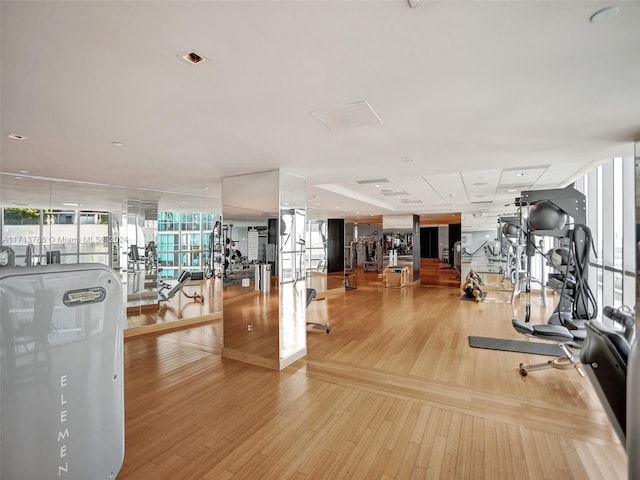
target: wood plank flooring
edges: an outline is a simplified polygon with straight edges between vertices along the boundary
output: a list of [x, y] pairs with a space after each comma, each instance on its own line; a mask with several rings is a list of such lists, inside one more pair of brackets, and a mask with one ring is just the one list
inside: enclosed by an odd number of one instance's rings
[[[527, 340], [511, 328], [511, 317], [523, 317], [523, 299], [509, 305], [510, 292], [489, 291], [485, 303], [463, 302], [458, 288], [410, 286], [399, 289], [384, 288], [377, 274], [359, 271], [358, 288], [311, 303], [306, 312], [310, 321], [331, 320], [332, 333], [308, 333], [308, 357], [279, 372], [220, 358], [222, 326], [219, 322], [178, 332], [126, 339], [125, 350], [126, 451], [124, 465], [117, 479], [398, 479], [626, 479], [626, 457], [588, 380], [571, 371], [550, 370], [519, 376], [518, 363], [542, 360], [546, 357], [469, 348], [466, 337], [472, 335]], [[543, 308], [539, 298], [533, 295], [533, 323], [542, 323], [552, 313], [553, 305]]]

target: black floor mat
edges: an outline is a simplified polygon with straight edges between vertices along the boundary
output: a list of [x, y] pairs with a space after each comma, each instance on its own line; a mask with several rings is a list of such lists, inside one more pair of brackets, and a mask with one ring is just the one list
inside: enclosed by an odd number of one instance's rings
[[469, 336], [468, 339], [470, 347], [516, 352], [558, 357], [565, 354], [557, 344], [537, 342], [512, 340], [486, 337]]

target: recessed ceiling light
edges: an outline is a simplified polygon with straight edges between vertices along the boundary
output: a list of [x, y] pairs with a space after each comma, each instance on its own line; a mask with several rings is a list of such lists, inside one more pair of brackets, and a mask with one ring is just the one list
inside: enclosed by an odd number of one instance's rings
[[206, 61], [206, 57], [204, 57], [194, 51], [192, 51], [185, 54], [181, 55], [180, 54], [180, 58], [193, 65], [196, 65], [202, 63]]
[[380, 185], [378, 184], [375, 185], [376, 188], [380, 188]]
[[28, 138], [29, 137], [21, 135], [14, 133], [10, 133], [6, 135], [8, 136], [7, 137], [14, 140], [24, 140]]
[[525, 172], [518, 172], [520, 173], [516, 173], [515, 176], [520, 177], [526, 176], [528, 174]]
[[201, 190], [205, 190], [205, 191], [209, 189], [210, 188], [206, 185], [202, 185], [200, 188]]
[[123, 145], [123, 143], [121, 142], [115, 141], [111, 143], [113, 146], [122, 147]]
[[62, 204], [63, 206], [76, 207], [80, 206], [82, 204], [76, 203], [70, 203], [72, 202], [67, 203], [63, 202]]
[[21, 180], [24, 178], [20, 176], [15, 176], [14, 179]]
[[20, 170], [19, 173], [22, 174], [27, 174], [30, 173], [26, 170]]
[[476, 182], [478, 183], [473, 183], [474, 186], [481, 186], [488, 185], [488, 183], [486, 182]]
[[187, 204], [187, 201], [181, 201], [181, 204]]
[[607, 21], [615, 17], [620, 11], [619, 7], [615, 6], [610, 6], [612, 7], [607, 7], [596, 12], [589, 18], [592, 23], [602, 23]]
[[518, 189], [508, 189], [507, 192], [509, 193], [513, 193], [518, 191]]

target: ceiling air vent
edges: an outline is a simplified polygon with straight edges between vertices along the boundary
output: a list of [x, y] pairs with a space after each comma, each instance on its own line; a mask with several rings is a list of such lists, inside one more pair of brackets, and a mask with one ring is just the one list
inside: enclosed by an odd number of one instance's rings
[[313, 111], [310, 113], [331, 130], [335, 130], [353, 127], [357, 127], [374, 125], [383, 123], [380, 118], [366, 100], [352, 103], [324, 109]]
[[475, 205], [480, 204], [493, 204], [493, 201], [473, 201], [469, 203]]
[[384, 196], [398, 196], [407, 195], [408, 193], [404, 191], [391, 191], [387, 190], [387, 191], [384, 190], [380, 193]]

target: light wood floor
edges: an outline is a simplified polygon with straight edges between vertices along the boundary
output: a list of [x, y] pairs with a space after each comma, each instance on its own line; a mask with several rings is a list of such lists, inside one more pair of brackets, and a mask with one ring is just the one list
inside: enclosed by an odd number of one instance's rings
[[[390, 479], [626, 479], [626, 457], [588, 380], [571, 371], [548, 370], [521, 377], [516, 369], [520, 362], [544, 361], [547, 357], [469, 348], [466, 336], [473, 335], [527, 340], [511, 328], [511, 317], [524, 315], [524, 298], [510, 306], [508, 291], [489, 291], [485, 303], [460, 301], [460, 289], [445, 287], [408, 286], [400, 289], [385, 289], [375, 273], [358, 272], [358, 288], [311, 303], [307, 311], [309, 321], [331, 320], [332, 333], [308, 333], [308, 357], [279, 372], [220, 358], [222, 326], [220, 322], [169, 334], [126, 339], [125, 347], [126, 461], [117, 479], [315, 479], [319, 478]], [[533, 323], [545, 322], [554, 307], [542, 308], [538, 297], [533, 295]]]

